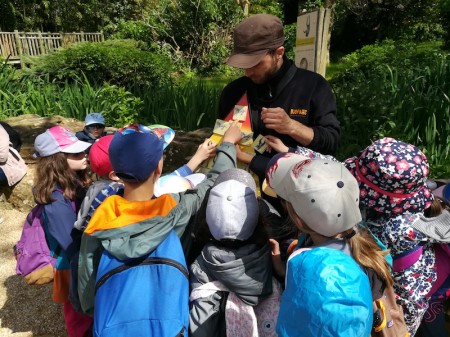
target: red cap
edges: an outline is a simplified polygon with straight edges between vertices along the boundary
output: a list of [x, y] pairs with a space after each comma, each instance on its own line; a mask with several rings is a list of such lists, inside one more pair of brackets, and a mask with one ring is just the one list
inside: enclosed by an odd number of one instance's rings
[[89, 153], [90, 166], [92, 171], [99, 176], [105, 176], [109, 174], [113, 169], [110, 161], [108, 152], [110, 144], [113, 138], [113, 135], [109, 135], [102, 137], [95, 142], [92, 146]]

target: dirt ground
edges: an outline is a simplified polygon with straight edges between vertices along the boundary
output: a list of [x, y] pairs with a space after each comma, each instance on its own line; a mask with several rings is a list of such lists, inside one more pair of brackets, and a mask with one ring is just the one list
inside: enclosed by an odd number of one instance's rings
[[12, 247], [20, 237], [22, 225], [26, 215], [16, 210], [7, 210], [3, 209], [0, 203], [0, 215], [5, 219], [0, 226], [0, 331], [0, 337], [7, 336], [23, 337], [36, 336], [57, 337], [66, 335], [62, 310], [62, 306], [53, 303], [51, 299], [51, 285], [39, 286], [30, 286], [25, 283], [20, 276], [15, 275], [15, 259], [12, 252]]

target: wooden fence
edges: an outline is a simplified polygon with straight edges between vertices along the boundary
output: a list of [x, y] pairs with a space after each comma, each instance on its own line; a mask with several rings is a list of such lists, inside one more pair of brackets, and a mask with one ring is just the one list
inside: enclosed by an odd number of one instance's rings
[[23, 58], [25, 56], [36, 56], [46, 54], [60, 47], [67, 46], [74, 43], [87, 41], [92, 42], [100, 42], [105, 40], [102, 32], [84, 33], [85, 32], [73, 33], [52, 33], [30, 32], [21, 32], [15, 31], [13, 32], [0, 32], [0, 53], [3, 58], [8, 60], [9, 63], [24, 65]]

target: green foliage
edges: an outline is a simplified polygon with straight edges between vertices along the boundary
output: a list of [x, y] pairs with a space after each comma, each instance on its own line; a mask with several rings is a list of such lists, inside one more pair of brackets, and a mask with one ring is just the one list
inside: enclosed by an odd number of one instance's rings
[[0, 119], [23, 114], [36, 114], [42, 116], [60, 115], [83, 120], [86, 114], [93, 111], [103, 112], [108, 125], [119, 127], [136, 120], [142, 108], [142, 101], [124, 89], [113, 85], [106, 84], [101, 87], [93, 87], [86, 78], [71, 82], [67, 81], [61, 85], [50, 82], [48, 76], [39, 78], [32, 75], [22, 76], [17, 76], [17, 70], [4, 64], [0, 69]]
[[139, 114], [143, 108], [143, 101], [124, 89], [113, 85], [106, 85], [98, 90], [96, 97], [96, 99], [103, 109], [97, 111], [102, 111], [102, 113], [105, 118], [106, 125], [109, 125], [119, 127], [136, 122], [139, 118]]
[[0, 31], [14, 30], [16, 28], [17, 22], [16, 20], [14, 8], [11, 2], [6, 0], [2, 0], [1, 2], [0, 0]]
[[150, 44], [154, 39], [150, 27], [143, 21], [129, 21], [121, 20], [116, 24], [111, 24], [107, 25], [104, 29], [104, 33], [107, 38], [116, 39], [133, 39], [133, 40], [146, 42]]
[[277, 16], [281, 18], [283, 16], [282, 7], [278, 1], [268, 0], [251, 0], [250, 2], [249, 11], [250, 15], [255, 14], [264, 13], [271, 14]]
[[[141, 18], [147, 7], [153, 3], [153, 0], [79, 0], [75, 1], [55, 0], [43, 0], [45, 1], [31, 0], [21, 1], [11, 0], [14, 12], [10, 19], [17, 22], [17, 27], [19, 30], [32, 31], [50, 31], [54, 32], [61, 31], [67, 32], [76, 31], [97, 31], [102, 29], [105, 25], [117, 23], [121, 20], [135, 20]], [[8, 31], [15, 29], [11, 24], [1, 28]], [[0, 10], [2, 17], [4, 12]]]
[[450, 0], [441, 0], [440, 3], [440, 7], [442, 14], [441, 21], [444, 28], [444, 44], [447, 49], [450, 49]]
[[427, 156], [432, 168], [431, 174], [435, 177], [449, 176], [450, 172], [450, 98], [450, 55], [439, 52], [439, 45], [426, 45], [413, 48], [408, 44], [385, 42], [385, 44], [368, 46], [346, 58], [346, 68], [332, 78], [330, 82], [335, 92], [338, 104], [338, 115], [342, 128], [342, 144], [339, 155], [341, 159], [354, 155], [372, 141], [385, 136], [393, 137], [419, 146]]
[[191, 131], [201, 127], [210, 127], [214, 124], [220, 93], [226, 81], [205, 81], [187, 80], [177, 85], [173, 84], [162, 87], [146, 86], [136, 87], [133, 93], [127, 91], [123, 88], [105, 83], [101, 86], [92, 85], [86, 77], [58, 84], [50, 81], [48, 76], [37, 77], [32, 74], [18, 76], [19, 71], [6, 64], [0, 67], [0, 119], [23, 114], [36, 114], [42, 116], [60, 115], [83, 120], [86, 114], [93, 111], [101, 112], [105, 117], [106, 125], [118, 127], [137, 121], [146, 124], [159, 123], [169, 125], [175, 129], [181, 129]]
[[334, 13], [333, 36], [331, 42], [331, 50], [347, 53], [358, 49], [366, 45], [381, 41], [388, 38], [393, 39], [409, 39], [414, 42], [428, 41], [441, 38], [443, 31], [441, 24], [441, 12], [438, 5], [440, 0], [410, 0], [388, 1], [364, 1], [342, 0], [336, 2]]
[[139, 49], [137, 41], [127, 40], [111, 40], [100, 43], [80, 43], [47, 55], [39, 57], [34, 63], [33, 69], [36, 75], [49, 75], [50, 79], [60, 82], [72, 81], [85, 75], [89, 82], [98, 83], [106, 82], [127, 88], [131, 88], [135, 86], [158, 86], [166, 84], [170, 80], [171, 62], [163, 56]]
[[205, 0], [196, 2], [189, 0], [165, 0], [155, 3], [154, 7], [149, 11], [146, 22], [151, 29], [151, 35], [157, 45], [165, 51], [169, 51], [173, 60], [184, 59], [186, 65], [189, 69], [203, 73], [220, 69], [225, 58], [229, 56], [229, 51], [231, 44], [232, 29], [242, 18], [242, 10], [232, 1]]
[[190, 80], [177, 85], [172, 85], [153, 90], [141, 88], [135, 94], [142, 99], [144, 105], [142, 114], [139, 116], [140, 120], [148, 124], [161, 124], [168, 125], [175, 129], [180, 129], [189, 131], [204, 127], [212, 127], [217, 117], [216, 113], [221, 90], [223, 89], [224, 84], [220, 82], [206, 82], [202, 80]]
[[296, 28], [296, 23], [288, 25], [284, 25], [285, 45], [284, 43], [285, 48], [285, 52], [287, 57], [293, 60], [295, 57], [295, 52], [296, 36], [296, 32], [297, 26]]

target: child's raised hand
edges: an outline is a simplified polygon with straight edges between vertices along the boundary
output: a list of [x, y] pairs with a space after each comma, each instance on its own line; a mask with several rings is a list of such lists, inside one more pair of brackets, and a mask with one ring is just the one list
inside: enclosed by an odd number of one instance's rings
[[246, 152], [242, 151], [239, 144], [236, 144], [236, 156], [237, 160], [243, 163], [248, 164], [250, 163], [254, 156], [254, 154], [250, 154]]
[[216, 151], [216, 144], [209, 139], [205, 139], [203, 143], [199, 145], [197, 151], [189, 161], [186, 165], [192, 170], [190, 171], [195, 172], [202, 162], [214, 156]]
[[279, 242], [273, 239], [269, 239], [269, 245], [271, 246], [272, 256], [272, 263], [273, 269], [279, 276], [284, 278], [285, 276], [285, 268], [283, 263], [281, 259]]
[[280, 139], [276, 137], [271, 135], [268, 135], [264, 137], [267, 145], [268, 145], [268, 150], [270, 153], [272, 149], [280, 153], [281, 152], [287, 152], [290, 150], [289, 149]]
[[206, 139], [203, 143], [199, 145], [194, 157], [199, 157], [200, 160], [203, 161], [210, 158], [214, 156], [216, 151], [216, 143], [212, 142], [210, 139]]
[[233, 122], [224, 134], [223, 139], [224, 142], [229, 142], [233, 144], [237, 144], [242, 138], [242, 133], [239, 126], [237, 121], [233, 121]]

